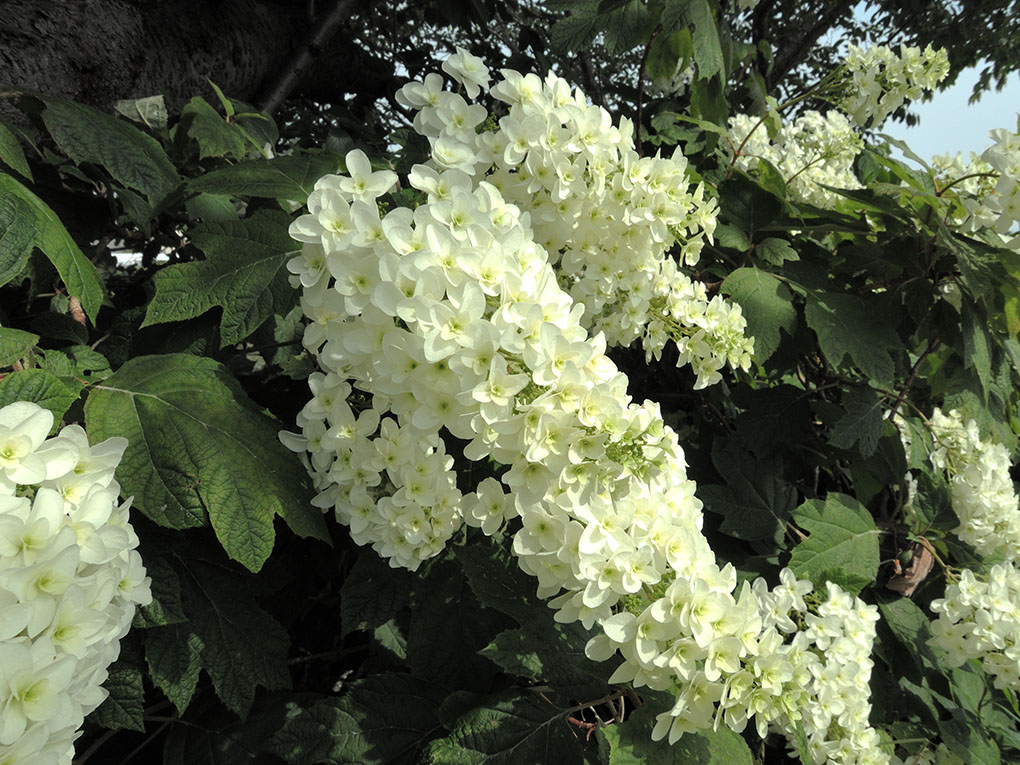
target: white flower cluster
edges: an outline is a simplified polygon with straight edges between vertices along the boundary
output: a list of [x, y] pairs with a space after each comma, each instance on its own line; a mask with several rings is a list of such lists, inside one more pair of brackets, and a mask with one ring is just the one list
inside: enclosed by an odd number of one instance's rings
[[138, 541], [128, 522], [128, 503], [118, 504], [119, 485], [113, 477], [127, 442], [117, 437], [91, 447], [84, 431], [78, 426], [65, 427], [55, 438], [46, 438], [53, 424], [53, 414], [33, 403], [19, 402], [0, 408], [0, 762], [46, 765], [71, 762], [76, 733], [84, 718], [104, 700], [107, 668], [118, 656], [120, 639], [128, 632], [136, 605], [150, 602], [149, 582], [136, 549]]
[[1020, 513], [1017, 496], [1009, 473], [1011, 465], [1009, 451], [1002, 445], [981, 437], [976, 422], [972, 420], [964, 422], [962, 415], [956, 409], [946, 414], [936, 407], [930, 419], [930, 426], [937, 446], [930, 457], [935, 468], [947, 470], [951, 483], [952, 505], [960, 521], [954, 533], [977, 550], [983, 556], [998, 556], [1012, 562], [1020, 559]]
[[834, 110], [823, 114], [812, 110], [783, 125], [771, 139], [760, 119], [742, 114], [732, 117], [729, 122], [730, 141], [739, 152], [736, 157], [736, 165], [750, 172], [755, 170], [761, 160], [767, 160], [777, 168], [787, 184], [787, 188], [793, 198], [819, 207], [833, 208], [842, 197], [822, 186], [859, 190], [862, 186], [852, 169], [854, 159], [864, 146], [861, 138], [845, 116]]
[[932, 602], [931, 609], [940, 615], [932, 625], [934, 636], [930, 642], [947, 651], [949, 666], [959, 666], [970, 659], [979, 659], [985, 672], [992, 676], [995, 687], [1020, 690], [1020, 571], [1013, 562], [992, 566], [986, 578], [980, 577], [970, 570], [964, 568], [958, 580], [947, 587], [944, 597]]
[[[680, 350], [678, 364], [691, 363], [701, 388], [720, 379], [718, 371], [724, 364], [747, 369], [753, 344], [744, 334], [745, 322], [738, 305], [707, 296], [704, 286], [683, 274], [667, 254], [674, 249], [686, 265], [695, 265], [705, 240], [711, 241], [716, 222], [716, 202], [705, 198], [703, 185], [689, 183], [686, 160], [677, 148], [672, 157], [639, 157], [633, 146], [633, 125], [625, 118], [617, 128], [604, 108], [588, 104], [581, 90], [572, 92], [567, 82], [551, 74], [545, 79], [504, 69], [503, 78], [489, 93], [509, 109], [496, 123], [481, 105], [469, 105], [459, 94], [442, 90], [443, 80], [437, 73], [404, 87], [396, 97], [401, 104], [416, 111], [415, 129], [430, 140], [434, 165], [447, 179], [462, 173], [477, 181], [483, 178], [499, 191], [503, 199], [528, 213], [535, 241], [546, 250], [562, 287], [585, 308], [580, 324], [591, 332], [603, 332], [609, 345], [628, 345], [640, 338], [648, 356], [658, 358], [670, 339]], [[470, 97], [487, 86], [488, 72], [475, 58], [470, 80], [462, 76], [467, 54], [458, 50], [457, 65], [444, 64], [445, 71], [461, 78]], [[429, 183], [429, 193], [445, 194], [438, 172]]]
[[927, 90], [932, 90], [949, 74], [949, 60], [945, 49], [934, 50], [930, 45], [923, 49], [900, 44], [899, 55], [887, 46], [874, 46], [865, 49], [851, 44], [845, 64], [848, 79], [844, 84], [845, 93], [839, 105], [858, 126], [865, 127], [877, 127], [907, 99], [917, 99]]
[[983, 228], [992, 229], [1006, 247], [1020, 251], [1020, 234], [1016, 228], [1020, 220], [1020, 130], [1014, 132], [1001, 128], [989, 132], [994, 142], [968, 170], [972, 173], [977, 172], [994, 173], [996, 177], [970, 179], [977, 187], [973, 197], [960, 200], [969, 216], [963, 222], [965, 230], [974, 231]]
[[[591, 335], [581, 319], [584, 307], [562, 288], [544, 247], [535, 242], [529, 211], [508, 202], [487, 178], [456, 168], [415, 167], [408, 180], [427, 200], [414, 209], [398, 207], [380, 216], [377, 199], [397, 181], [390, 172], [372, 172], [365, 155], [356, 150], [346, 157], [350, 175], [321, 178], [291, 233], [305, 248], [288, 266], [304, 286], [302, 309], [311, 320], [303, 340], [324, 371], [311, 377], [313, 397], [297, 418], [303, 433], [280, 435], [293, 450], [307, 452], [319, 504], [349, 525], [355, 541], [371, 545], [394, 565], [413, 569], [440, 549], [462, 522], [492, 534], [517, 517], [513, 548], [523, 570], [538, 578], [538, 597], [550, 598], [558, 620], [603, 629], [588, 647], [592, 657], [605, 658], [619, 650], [626, 660], [614, 679], [677, 692], [675, 735], [711, 724], [715, 713], [737, 728], [757, 714], [762, 731], [811, 711], [813, 749], [841, 752], [848, 737], [856, 747], [852, 762], [884, 762], [858, 717], [869, 701], [832, 662], [853, 654], [841, 639], [851, 634], [865, 649], [869, 632], [851, 617], [869, 613], [862, 603], [833, 589], [830, 603], [809, 614], [802, 596], [810, 586], [785, 572], [782, 585], [770, 594], [762, 582], [735, 595], [736, 577], [733, 567], [720, 568], [700, 529], [703, 516], [676, 437], [653, 403], [635, 404], [626, 393], [627, 379], [605, 354], [605, 333]], [[462, 452], [469, 461], [493, 460], [503, 471], [462, 496], [442, 437], [446, 432], [466, 443]], [[400, 96], [407, 103], [428, 101], [436, 111], [443, 100], [427, 81], [407, 86]], [[812, 681], [796, 685], [784, 645], [798, 644]], [[842, 699], [848, 711], [833, 705], [814, 711], [824, 693]], [[433, 161], [449, 155], [442, 133], [433, 140]], [[479, 66], [464, 57], [445, 71], [471, 70], [478, 79]], [[530, 87], [528, 78], [505, 72], [518, 89]], [[424, 122], [439, 114], [423, 108], [418, 116]], [[809, 627], [798, 633], [791, 611]], [[557, 132], [557, 142], [577, 139]]]
[[674, 708], [658, 716], [652, 738], [668, 737], [671, 743], [687, 732], [704, 728], [721, 719], [732, 730], [742, 731], [753, 716], [759, 736], [773, 729], [784, 734], [795, 749], [797, 724], [802, 725], [810, 750], [801, 757], [805, 762], [886, 763], [890, 758], [880, 750], [877, 732], [869, 726], [871, 654], [878, 611], [829, 582], [827, 598], [810, 608], [805, 600], [813, 586], [784, 569], [780, 585], [770, 592], [763, 579], [742, 586], [738, 599], [732, 596], [736, 574], [729, 568], [714, 570], [716, 581], [676, 579], [666, 588], [664, 596], [637, 616], [629, 610], [618, 613], [604, 623], [605, 634], [590, 641], [587, 654], [594, 659], [607, 658], [617, 648], [627, 660], [610, 681], [630, 681], [660, 689], [680, 687]]

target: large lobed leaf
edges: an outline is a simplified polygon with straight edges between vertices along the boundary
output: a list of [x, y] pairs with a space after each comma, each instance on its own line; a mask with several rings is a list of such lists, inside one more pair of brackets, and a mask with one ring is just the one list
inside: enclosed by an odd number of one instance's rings
[[894, 328], [896, 323], [873, 303], [854, 295], [826, 292], [808, 293], [805, 314], [808, 325], [816, 332], [822, 351], [832, 364], [840, 365], [848, 354], [856, 367], [870, 379], [886, 387], [892, 386], [894, 365], [890, 352], [901, 345]]
[[828, 493], [824, 503], [818, 500], [808, 500], [793, 511], [793, 520], [811, 534], [794, 548], [789, 565], [798, 578], [810, 580], [821, 590], [827, 581], [832, 581], [853, 595], [875, 580], [879, 563], [878, 530], [868, 510], [853, 498], [839, 493]]
[[233, 345], [247, 337], [275, 313], [285, 316], [296, 301], [295, 290], [290, 286], [285, 265], [293, 256], [297, 246], [287, 233], [289, 217], [280, 212], [263, 211], [243, 220], [209, 221], [191, 231], [191, 239], [206, 255], [206, 260], [170, 266], [159, 271], [154, 278], [156, 292], [149, 306], [142, 326], [194, 318], [217, 306], [223, 308], [220, 324], [222, 345]]
[[778, 347], [781, 339], [780, 329], [792, 335], [796, 325], [796, 310], [792, 302], [793, 296], [789, 289], [772, 274], [753, 267], [737, 269], [727, 276], [721, 288], [724, 293], [728, 294], [740, 305], [747, 324], [748, 334], [754, 337], [754, 357], [760, 363], [768, 359]]
[[136, 504], [151, 520], [174, 529], [204, 525], [209, 520], [228, 555], [253, 571], [259, 570], [271, 552], [275, 536], [272, 519], [278, 514], [299, 535], [327, 539], [321, 514], [310, 505], [311, 491], [306, 473], [295, 456], [277, 442], [278, 424], [255, 407], [226, 369], [212, 360], [183, 354], [133, 358], [91, 392], [84, 408], [91, 438], [101, 440], [115, 435], [127, 437], [129, 444], [117, 473], [125, 494], [134, 495]]

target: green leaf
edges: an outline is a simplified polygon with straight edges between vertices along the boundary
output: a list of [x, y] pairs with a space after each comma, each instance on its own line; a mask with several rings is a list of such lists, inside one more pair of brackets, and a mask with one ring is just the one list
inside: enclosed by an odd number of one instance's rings
[[103, 166], [116, 181], [145, 195], [152, 206], [156, 206], [178, 187], [181, 179], [167, 155], [158, 142], [132, 125], [91, 107], [54, 97], [44, 97], [45, 107], [42, 118], [51, 135], [61, 149], [76, 163], [87, 162]]
[[144, 698], [144, 691], [142, 673], [138, 666], [130, 662], [119, 660], [109, 667], [107, 680], [102, 685], [110, 694], [90, 716], [90, 720], [106, 728], [119, 730], [124, 729], [144, 732], [145, 726], [143, 718]]
[[322, 699], [289, 718], [283, 727], [272, 739], [271, 750], [292, 765], [324, 762], [328, 765], [380, 764], [407, 765], [418, 762], [417, 755], [424, 745], [441, 728], [436, 713], [440, 701], [434, 686], [406, 674], [380, 674], [355, 681], [341, 698]]
[[447, 561], [431, 567], [427, 577], [419, 581], [411, 595], [411, 615], [407, 643], [407, 664], [415, 676], [449, 687], [477, 691], [486, 691], [497, 670], [494, 665], [477, 653], [488, 643], [491, 636], [508, 624], [509, 620], [495, 611], [482, 609], [455, 561]]
[[39, 366], [63, 378], [72, 378], [83, 384], [89, 384], [105, 378], [112, 373], [109, 361], [101, 354], [86, 345], [76, 345], [57, 350], [39, 351]]
[[129, 445], [117, 473], [125, 494], [134, 495], [137, 507], [155, 522], [174, 528], [205, 525], [207, 515], [228, 556], [257, 572], [272, 550], [275, 535], [272, 518], [279, 514], [298, 535], [327, 539], [322, 515], [310, 505], [311, 489], [301, 463], [277, 441], [278, 423], [265, 415], [249, 400], [229, 371], [214, 361], [183, 354], [139, 357], [129, 361], [102, 384], [94, 387], [84, 407], [90, 434], [99, 441], [113, 435], [128, 437]]
[[316, 181], [324, 175], [337, 172], [340, 160], [334, 155], [299, 154], [295, 155], [241, 162], [232, 166], [211, 172], [189, 181], [188, 190], [193, 193], [205, 192], [240, 197], [256, 197], [277, 198], [304, 202], [313, 189]]
[[149, 605], [140, 607], [136, 611], [132, 626], [141, 629], [177, 624], [187, 621], [181, 598], [180, 584], [176, 571], [166, 557], [156, 554], [150, 555], [147, 546], [142, 552], [147, 574], [151, 580], [152, 601]]
[[520, 763], [555, 763], [559, 765], [580, 765], [583, 759], [580, 745], [569, 727], [565, 710], [544, 700], [537, 694], [522, 695], [510, 691], [490, 696], [479, 706], [469, 711], [458, 719], [449, 737], [433, 742], [429, 750], [427, 762], [438, 764], [447, 763], [476, 762], [488, 765], [516, 765]]
[[345, 577], [340, 592], [341, 638], [357, 630], [371, 630], [382, 625], [392, 618], [406, 605], [412, 582], [406, 570], [392, 568], [370, 548], [360, 548], [354, 565]]
[[657, 20], [642, 0], [631, 0], [609, 15], [609, 22], [604, 31], [604, 42], [606, 51], [609, 56], [618, 56], [640, 45], [645, 44], [657, 25]]
[[862, 456], [869, 457], [873, 454], [883, 433], [883, 411], [878, 393], [868, 387], [858, 387], [845, 392], [842, 401], [845, 414], [833, 427], [829, 442], [833, 446], [840, 449], [851, 449], [856, 443]]
[[951, 753], [969, 765], [998, 765], [1001, 761], [999, 749], [995, 742], [987, 736], [973, 714], [968, 714], [958, 709], [953, 709], [949, 720], [939, 720], [938, 725], [943, 741]]
[[685, 733], [675, 744], [669, 744], [667, 738], [652, 742], [651, 735], [658, 709], [653, 704], [645, 704], [629, 715], [623, 723], [608, 725], [601, 729], [610, 743], [609, 765], [752, 765], [752, 753], [742, 738], [722, 724], [715, 731], [710, 727], [695, 733]]
[[781, 466], [774, 461], [758, 459], [735, 444], [730, 443], [712, 449], [712, 460], [717, 470], [726, 482], [726, 486], [706, 485], [699, 487], [698, 494], [705, 504], [706, 509], [724, 517], [719, 529], [730, 536], [750, 541], [781, 538], [797, 498], [797, 490], [781, 477]]
[[159, 271], [154, 278], [156, 292], [148, 308], [142, 327], [198, 317], [215, 306], [223, 308], [220, 324], [222, 346], [232, 345], [246, 338], [274, 314], [285, 315], [296, 302], [296, 292], [289, 282], [286, 265], [298, 248], [287, 232], [290, 218], [281, 212], [261, 211], [244, 220], [207, 222], [191, 230], [191, 239], [206, 255], [206, 260], [169, 266]]
[[898, 348], [900, 344], [895, 329], [896, 322], [878, 306], [854, 295], [825, 292], [808, 293], [805, 315], [808, 324], [816, 333], [822, 350], [832, 365], [840, 365], [848, 355], [859, 370], [881, 386], [890, 387], [893, 381], [894, 366], [890, 351]]
[[685, 60], [685, 52], [690, 50], [690, 35], [683, 30], [667, 34], [663, 33], [656, 36], [651, 46], [645, 65], [646, 72], [656, 86], [663, 89], [671, 84], [674, 76]]
[[663, 26], [667, 31], [672, 32], [682, 27], [693, 27], [694, 56], [698, 69], [699, 78], [706, 79], [723, 72], [724, 62], [718, 29], [709, 4], [706, 0], [668, 0], [662, 12], [661, 18]]
[[738, 174], [719, 185], [720, 206], [729, 221], [741, 227], [752, 240], [757, 232], [774, 221], [783, 209], [782, 201], [751, 178], [742, 174]]
[[923, 534], [933, 527], [945, 531], [951, 531], [959, 526], [959, 519], [952, 507], [951, 493], [948, 481], [942, 473], [935, 474], [924, 470], [917, 475], [917, 489], [913, 504], [918, 526], [916, 533]]
[[795, 261], [799, 260], [799, 255], [789, 242], [783, 239], [772, 237], [767, 237], [757, 244], [755, 248], [755, 255], [769, 265], [780, 266], [787, 261]]
[[572, 14], [555, 22], [549, 31], [551, 48], [567, 53], [572, 53], [580, 51], [591, 45], [600, 30], [598, 23], [597, 2], [573, 3], [575, 10]]
[[232, 157], [240, 160], [245, 155], [246, 141], [244, 134], [234, 125], [225, 121], [216, 110], [200, 97], [196, 96], [184, 107], [181, 113], [182, 126], [186, 126], [187, 135], [198, 143], [200, 159], [211, 157]]
[[[9, 196], [15, 196], [30, 208], [35, 218], [35, 236], [32, 244], [43, 252], [54, 266], [67, 288], [69, 294], [79, 299], [87, 316], [94, 322], [104, 295], [104, 287], [95, 267], [83, 254], [53, 211], [35, 195], [11, 176], [0, 174], [0, 199]], [[0, 275], [7, 275], [7, 269], [0, 260]], [[19, 220], [24, 221], [23, 211], [15, 209]], [[0, 225], [4, 222], [2, 208], [0, 206]], [[13, 278], [13, 273], [7, 279]]]
[[724, 293], [728, 294], [740, 305], [747, 324], [747, 333], [754, 337], [754, 357], [760, 363], [766, 361], [777, 349], [781, 341], [780, 330], [784, 329], [792, 335], [796, 325], [797, 314], [793, 302], [793, 296], [789, 289], [773, 275], [754, 267], [737, 269], [727, 276], [721, 288]]
[[528, 679], [536, 684], [551, 686], [554, 690], [574, 698], [598, 698], [608, 692], [607, 680], [615, 666], [613, 662], [598, 663], [588, 659], [583, 650], [591, 635], [578, 624], [563, 625], [554, 623], [546, 629], [513, 629], [500, 632], [480, 653], [511, 674]]
[[33, 178], [23, 150], [15, 134], [0, 120], [0, 161], [28, 180], [32, 182]]
[[114, 103], [114, 108], [117, 112], [131, 120], [145, 125], [151, 129], [160, 130], [167, 128], [168, 114], [163, 95], [157, 95], [135, 99], [120, 100]]
[[39, 339], [38, 335], [18, 329], [0, 327], [0, 367], [7, 366], [27, 357], [35, 347]]
[[80, 395], [81, 387], [69, 383], [50, 372], [42, 369], [26, 369], [7, 374], [0, 382], [0, 407], [18, 401], [26, 401], [33, 402], [54, 413], [55, 429], [64, 414]]
[[173, 624], [148, 630], [145, 635], [145, 658], [151, 680], [173, 704], [180, 715], [188, 706], [197, 686], [201, 665], [200, 652], [202, 645], [198, 636], [192, 632], [189, 624]]
[[947, 670], [943, 659], [936, 654], [928, 642], [932, 638], [931, 621], [920, 608], [909, 598], [904, 597], [888, 600], [883, 596], [877, 604], [883, 621], [907, 650], [920, 673], [925, 674], [935, 673], [944, 674]]
[[[217, 695], [229, 709], [243, 719], [251, 706], [257, 685], [272, 690], [288, 688], [291, 683], [286, 661], [289, 644], [288, 632], [255, 602], [253, 589], [247, 578], [226, 567], [190, 559], [179, 573], [183, 606], [190, 622], [180, 626], [189, 633], [187, 644], [196, 648], [202, 669], [209, 675]], [[159, 630], [171, 630], [178, 625], [172, 625]]]
[[964, 347], [964, 363], [967, 368], [973, 369], [980, 383], [981, 389], [987, 401], [989, 387], [992, 382], [992, 343], [988, 330], [989, 322], [979, 315], [977, 307], [969, 300], [964, 300], [961, 306], [961, 319]]
[[38, 233], [36, 216], [29, 204], [15, 194], [0, 193], [0, 286], [9, 282], [18, 276], [24, 268], [32, 252]]
[[793, 520], [811, 535], [794, 547], [789, 566], [799, 578], [811, 580], [820, 591], [824, 588], [825, 582], [832, 581], [853, 595], [876, 579], [879, 561], [878, 529], [866, 508], [850, 496], [830, 491], [823, 504], [820, 500], [808, 500], [793, 511]]

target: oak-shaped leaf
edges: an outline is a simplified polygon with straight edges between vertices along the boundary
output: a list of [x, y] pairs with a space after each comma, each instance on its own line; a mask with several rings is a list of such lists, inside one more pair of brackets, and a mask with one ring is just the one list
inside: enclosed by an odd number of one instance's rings
[[258, 571], [270, 554], [275, 538], [274, 517], [279, 514], [298, 535], [327, 539], [322, 515], [310, 505], [311, 491], [307, 474], [294, 454], [278, 442], [279, 423], [262, 412], [249, 400], [229, 371], [213, 360], [184, 354], [137, 356], [91, 391], [84, 407], [90, 436], [98, 441], [113, 436], [127, 437], [129, 445], [116, 474], [125, 495], [133, 495], [136, 506], [153, 521], [171, 528], [195, 527], [210, 523], [228, 555], [253, 571]]

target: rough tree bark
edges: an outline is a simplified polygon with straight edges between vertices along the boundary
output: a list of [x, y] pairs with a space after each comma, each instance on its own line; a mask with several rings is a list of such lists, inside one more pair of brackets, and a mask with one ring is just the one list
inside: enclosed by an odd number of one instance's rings
[[[41, 3], [36, 0], [4, 0], [0, 5], [0, 90], [26, 90], [66, 96], [108, 110], [116, 100], [163, 94], [172, 108], [198, 94], [209, 95], [208, 78], [233, 97], [254, 102], [305, 40], [316, 21], [309, 16], [309, 4], [284, 0], [70, 0], [58, 3]], [[382, 97], [392, 85], [393, 65], [377, 60], [349, 42], [350, 32], [342, 27], [294, 92], [317, 100], [337, 101], [347, 92], [372, 93]]]

